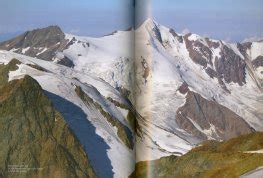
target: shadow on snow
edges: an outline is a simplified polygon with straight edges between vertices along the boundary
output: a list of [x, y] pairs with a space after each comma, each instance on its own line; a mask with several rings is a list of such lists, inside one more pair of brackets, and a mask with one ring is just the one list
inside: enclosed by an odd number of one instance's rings
[[106, 142], [100, 136], [96, 134], [95, 129], [96, 129], [87, 118], [87, 116], [82, 109], [69, 101], [59, 96], [49, 92], [45, 90], [45, 94], [51, 99], [53, 103], [55, 108], [62, 114], [65, 120], [73, 131], [83, 146], [86, 153], [87, 153], [90, 162], [98, 177], [105, 178], [113, 177], [113, 173], [112, 168], [113, 170], [110, 159], [108, 158], [107, 151], [110, 148]]

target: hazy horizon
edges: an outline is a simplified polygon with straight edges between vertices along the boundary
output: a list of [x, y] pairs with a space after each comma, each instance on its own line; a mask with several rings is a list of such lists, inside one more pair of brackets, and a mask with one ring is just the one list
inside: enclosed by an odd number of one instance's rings
[[118, 29], [123, 30], [133, 26], [133, 17], [134, 9], [133, 11], [134, 4], [132, 0], [98, 0], [94, 1], [80, 0], [54, 0], [50, 1], [42, 0], [2, 0], [0, 3], [0, 40], [7, 39], [12, 36], [17, 35], [29, 30], [46, 27], [52, 25], [58, 25], [64, 32], [82, 36], [90, 36], [99, 37], [110, 33]]

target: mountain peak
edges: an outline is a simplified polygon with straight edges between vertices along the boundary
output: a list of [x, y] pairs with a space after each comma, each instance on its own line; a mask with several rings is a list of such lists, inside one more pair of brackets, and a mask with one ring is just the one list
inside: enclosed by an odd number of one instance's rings
[[60, 27], [55, 25], [50, 25], [52, 26], [47, 26], [49, 27], [35, 29], [31, 31], [27, 31], [25, 34], [28, 36], [29, 35], [41, 35], [41, 36], [45, 34], [47, 35], [54, 36], [54, 35], [57, 36], [57, 35], [65, 37], [63, 36], [65, 36], [63, 32]]
[[32, 57], [36, 57], [47, 60], [51, 60], [54, 56], [56, 52], [60, 50], [65, 42], [65, 35], [62, 30], [58, 26], [54, 25], [43, 28], [40, 28], [25, 32], [25, 33], [10, 40], [2, 43], [0, 43], [0, 49], [7, 50], [12, 50], [17, 53], [24, 54]]
[[154, 20], [155, 19], [149, 18], [147, 19], [143, 22], [141, 26], [147, 26], [145, 25], [149, 26], [153, 26], [152, 27], [160, 25]]

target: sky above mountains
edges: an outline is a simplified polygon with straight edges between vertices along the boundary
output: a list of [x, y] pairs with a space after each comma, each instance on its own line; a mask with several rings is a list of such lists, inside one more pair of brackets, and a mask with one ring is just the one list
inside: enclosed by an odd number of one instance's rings
[[132, 0], [57, 0], [0, 0], [0, 37], [4, 38], [8, 36], [23, 32], [31, 29], [49, 26], [50, 25], [59, 25], [65, 32], [79, 35], [92, 36], [100, 36], [108, 34], [118, 29], [124, 30], [131, 26], [133, 22], [133, 12], [132, 8], [134, 5]]
[[[45, 27], [51, 25], [59, 25], [65, 32], [85, 36], [102, 36], [110, 33], [115, 30], [123, 30], [128, 28], [133, 25], [134, 5], [133, 0], [98, 0], [94, 1], [88, 0], [54, 0], [50, 1], [44, 0], [0, 0], [0, 40], [4, 40], [23, 32], [31, 29]], [[139, 23], [149, 17], [153, 17], [157, 22], [166, 26], [173, 28], [178, 32], [186, 32], [190, 31], [208, 37], [230, 41], [242, 41], [246, 38], [257, 37], [263, 37], [263, 0], [205, 0], [151, 0], [137, 0], [136, 5], [136, 11]]]
[[228, 41], [242, 41], [246, 38], [259, 37], [263, 37], [263, 0], [181, 0], [152, 0], [152, 13], [158, 23], [174, 28], [178, 32], [185, 32], [190, 31], [197, 34], [210, 37], [212, 38], [221, 39]]

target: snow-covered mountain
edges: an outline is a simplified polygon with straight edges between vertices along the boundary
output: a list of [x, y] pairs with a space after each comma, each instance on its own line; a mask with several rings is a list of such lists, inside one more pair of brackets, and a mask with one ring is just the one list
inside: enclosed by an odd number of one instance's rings
[[[149, 18], [136, 31], [118, 31], [110, 35], [99, 38], [80, 37], [63, 33], [59, 27], [53, 26], [27, 32], [20, 36], [0, 44], [0, 62], [6, 64], [13, 58], [18, 59], [21, 63], [16, 71], [10, 71], [9, 80], [20, 78], [26, 74], [36, 79], [54, 103], [57, 108], [64, 116], [84, 147], [95, 171], [100, 177], [106, 177], [112, 174], [116, 177], [127, 177], [133, 171], [135, 158], [134, 139], [136, 134], [136, 161], [150, 160], [173, 154], [178, 155], [184, 154], [201, 142], [208, 139], [224, 140], [255, 131], [263, 131], [263, 97], [262, 93], [263, 77], [263, 42], [251, 42], [232, 44], [223, 41], [206, 38], [190, 33], [185, 35], [179, 34], [169, 28], [160, 25]], [[137, 133], [133, 134], [133, 125], [137, 125]], [[73, 111], [76, 106], [83, 114]], [[136, 115], [138, 120], [134, 123], [132, 119]], [[95, 126], [95, 133], [91, 128]]]
[[25, 75], [29, 75], [38, 81], [41, 86], [54, 103], [58, 110], [62, 113], [69, 124], [84, 147], [98, 177], [126, 177], [133, 172], [135, 159], [134, 152], [134, 136], [133, 132], [135, 113], [134, 108], [128, 98], [129, 92], [131, 89], [133, 73], [133, 31], [120, 31], [108, 36], [100, 38], [79, 37], [63, 33], [59, 27], [55, 26], [51, 26], [46, 28], [29, 31], [15, 38], [0, 44], [0, 48], [7, 51], [0, 51], [0, 62], [6, 64], [14, 58], [22, 62], [16, 71], [10, 71], [9, 76], [9, 81], [23, 77]]
[[130, 103], [118, 90], [114, 88], [102, 79], [89, 74], [77, 71], [71, 68], [48, 61], [46, 61], [7, 51], [0, 51], [0, 64], [6, 65], [14, 58], [21, 62], [18, 66], [18, 70], [9, 71], [8, 75], [9, 81], [22, 78], [26, 75], [30, 76], [38, 82], [54, 105], [57, 110], [61, 113], [70, 127], [74, 132], [89, 157], [92, 166], [99, 177], [127, 177], [134, 169], [134, 139], [132, 126], [132, 122], [133, 109]]
[[102, 78], [111, 83], [112, 86], [117, 87], [124, 86], [122, 87], [130, 88], [132, 83], [133, 72], [132, 68], [134, 51], [134, 33], [132, 30], [122, 31], [117, 31], [109, 35], [100, 38], [82, 37], [72, 35], [63, 33], [59, 27], [55, 26], [50, 26], [46, 28], [29, 31], [15, 38], [0, 44], [0, 49], [11, 51], [28, 56], [50, 61], [70, 67], [82, 72], [95, 74], [97, 76]]
[[[214, 40], [202, 37], [191, 33], [184, 35], [178, 34], [173, 30], [162, 26], [150, 19], [143, 23], [137, 31], [135, 36], [136, 48], [136, 83], [137, 109], [144, 119], [140, 124], [148, 137], [139, 144], [136, 145], [140, 152], [137, 151], [137, 160], [143, 160], [156, 159], [167, 154], [184, 153], [196, 144], [203, 140], [210, 139], [214, 139], [221, 140], [226, 139], [257, 130], [262, 131], [263, 127], [262, 96], [262, 70], [263, 42], [258, 42], [238, 44], [230, 44], [220, 40]], [[166, 150], [161, 153], [160, 150]]]

